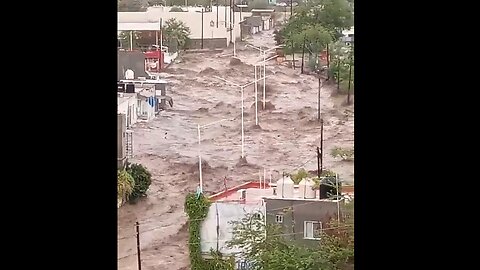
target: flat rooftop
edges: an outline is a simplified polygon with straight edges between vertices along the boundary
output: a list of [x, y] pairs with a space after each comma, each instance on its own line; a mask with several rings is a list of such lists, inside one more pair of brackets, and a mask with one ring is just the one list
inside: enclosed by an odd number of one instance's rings
[[[210, 196], [209, 198], [211, 201], [222, 202], [241, 203], [254, 204], [263, 202], [263, 197], [273, 194], [273, 188], [267, 183], [262, 183], [261, 185], [259, 181], [253, 181], [251, 182], [247, 182], [243, 184], [233, 187]], [[244, 201], [240, 199], [240, 190], [246, 190], [246, 197]]]
[[[319, 190], [315, 190], [315, 198], [303, 198], [299, 192], [298, 185], [294, 185], [294, 192], [293, 197], [284, 198], [274, 195], [274, 189], [276, 189], [276, 183], [269, 184], [257, 181], [251, 181], [228, 189], [217, 193], [209, 197], [210, 201], [237, 203], [254, 204], [261, 203], [265, 199], [289, 200], [302, 201], [316, 201], [337, 202], [337, 200], [327, 199], [319, 199]], [[342, 195], [353, 198], [354, 194], [354, 186], [342, 186]], [[245, 189], [245, 200], [241, 200], [241, 191]]]

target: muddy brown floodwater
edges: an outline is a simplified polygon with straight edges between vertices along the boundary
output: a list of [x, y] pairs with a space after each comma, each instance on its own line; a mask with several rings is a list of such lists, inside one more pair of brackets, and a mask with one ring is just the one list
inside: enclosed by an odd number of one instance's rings
[[[300, 69], [294, 70], [273, 60], [267, 63], [266, 95], [267, 109], [262, 109], [262, 86], [259, 87], [259, 127], [255, 127], [254, 85], [244, 89], [244, 107], [245, 153], [247, 162], [240, 162], [241, 152], [241, 89], [228, 85], [214, 76], [218, 76], [239, 84], [251, 82], [254, 77], [253, 64], [262, 59], [258, 52], [238, 43], [237, 57], [242, 61], [232, 61], [231, 51], [183, 54], [178, 61], [165, 70], [164, 76], [169, 81], [170, 93], [174, 100], [174, 107], [162, 112], [150, 123], [137, 124], [134, 130], [134, 158], [130, 161], [143, 164], [152, 172], [153, 178], [147, 197], [133, 205], [127, 204], [118, 209], [118, 270], [137, 269], [136, 246], [134, 223], [138, 220], [140, 224], [142, 269], [167, 269], [172, 270], [189, 269], [187, 218], [183, 207], [185, 196], [188, 192], [195, 191], [199, 181], [197, 124], [205, 124], [224, 119], [230, 119], [201, 130], [201, 151], [202, 155], [204, 190], [207, 194], [222, 190], [225, 176], [229, 187], [251, 180], [257, 180], [265, 167], [268, 180], [271, 173], [272, 179], [277, 180], [283, 172], [291, 172], [301, 167], [311, 171], [317, 168], [315, 153], [320, 137], [320, 127], [317, 121], [318, 79], [311, 75], [300, 75]], [[354, 183], [353, 163], [335, 159], [329, 154], [333, 147], [353, 147], [354, 107], [341, 105], [347, 97], [332, 95], [335, 86], [324, 86], [321, 93], [321, 108], [324, 121], [324, 167], [338, 173], [343, 181]], [[274, 46], [272, 31], [266, 31], [252, 37], [248, 42], [254, 45]]]

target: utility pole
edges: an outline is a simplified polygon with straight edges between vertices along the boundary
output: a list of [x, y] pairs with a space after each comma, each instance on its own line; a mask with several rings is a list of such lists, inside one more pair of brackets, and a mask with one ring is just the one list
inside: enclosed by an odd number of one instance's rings
[[352, 68], [352, 59], [350, 59], [349, 75], [348, 90], [347, 100], [347, 104], [350, 105], [350, 96], [351, 84]]
[[292, 45], [292, 53], [293, 61], [292, 59], [293, 64], [293, 68], [295, 71], [295, 59], [294, 54], [295, 52], [294, 48], [294, 44], [293, 40], [291, 41]]
[[217, 12], [216, 17], [216, 28], [220, 27], [219, 26], [218, 19], [219, 19], [218, 15], [219, 17], [219, 7], [218, 0], [216, 0], [216, 6], [217, 4], [216, 8], [217, 10], [216, 14]]
[[233, 33], [232, 16], [232, 0], [230, 0], [229, 3], [229, 19], [230, 23], [229, 21], [230, 29], [230, 42], [232, 42], [233, 37]]
[[319, 76], [318, 80], [319, 80], [318, 99], [318, 116], [317, 120], [320, 121], [321, 117], [321, 93], [322, 83], [320, 74], [317, 76]]
[[337, 62], [337, 70], [338, 68], [337, 73], [337, 91], [339, 94], [340, 90], [340, 59], [338, 59]]
[[328, 42], [326, 46], [327, 52], [327, 57], [326, 55], [327, 59], [327, 82], [330, 78], [330, 62], [329, 47]]
[[[160, 40], [161, 38], [160, 45], [161, 43], [160, 47], [161, 48], [157, 47], [157, 52], [159, 49], [158, 63], [157, 68], [158, 72], [160, 72], [161, 66], [163, 61], [161, 56], [162, 54], [163, 37], [162, 28], [162, 18], [160, 18]], [[156, 40], [157, 42], [156, 42], [158, 46], [158, 41], [159, 40]]]
[[225, 28], [227, 28], [227, 16], [226, 1], [228, 0], [224, 0], [224, 8], [225, 22]]
[[320, 155], [320, 150], [318, 146], [317, 149], [317, 175], [320, 181], [321, 173], [321, 171], [320, 158], [321, 160]]
[[321, 123], [320, 146], [320, 176], [323, 171], [323, 130], [324, 124], [323, 119], [321, 119]]
[[306, 38], [306, 34], [304, 34], [303, 44], [302, 51], [302, 59], [301, 70], [301, 74], [304, 74], [304, 60], [305, 46]]
[[140, 240], [139, 223], [140, 222], [136, 221], [136, 231], [137, 249], [137, 256], [138, 270], [141, 270], [141, 259]]
[[290, 13], [291, 17], [290, 15], [291, 18], [293, 14], [293, 0], [290, 0]]

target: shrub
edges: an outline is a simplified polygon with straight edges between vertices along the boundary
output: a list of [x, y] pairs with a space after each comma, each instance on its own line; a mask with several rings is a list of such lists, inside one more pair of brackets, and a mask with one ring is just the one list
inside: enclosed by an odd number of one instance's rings
[[123, 170], [119, 170], [117, 173], [117, 197], [122, 200], [128, 198], [132, 193], [135, 187], [135, 181], [134, 179], [127, 171]]
[[126, 170], [133, 178], [135, 183], [135, 185], [131, 193], [129, 198], [132, 199], [136, 199], [143, 196], [146, 196], [146, 192], [148, 189], [151, 183], [151, 174], [145, 167], [140, 164], [128, 164]]
[[348, 161], [353, 161], [354, 159], [354, 149], [352, 148], [347, 148], [335, 147], [331, 152], [332, 157], [336, 158], [339, 157], [343, 159], [341, 160]]
[[303, 168], [301, 168], [296, 174], [292, 174], [291, 177], [292, 181], [296, 184], [299, 184], [301, 180], [308, 177], [308, 172]]

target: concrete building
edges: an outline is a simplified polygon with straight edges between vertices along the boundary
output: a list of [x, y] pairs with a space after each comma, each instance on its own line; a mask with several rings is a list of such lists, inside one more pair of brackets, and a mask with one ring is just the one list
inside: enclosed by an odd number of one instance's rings
[[261, 31], [262, 29], [263, 22], [261, 17], [257, 16], [252, 16], [250, 17], [246, 17], [244, 21], [241, 22], [242, 37], [247, 33], [252, 35], [257, 33]]
[[276, 11], [273, 9], [252, 9], [251, 12], [253, 17], [260, 17], [262, 21], [262, 25], [261, 30], [270, 30], [273, 26], [272, 14]]
[[120, 114], [125, 115], [125, 124], [126, 128], [130, 128], [136, 123], [138, 119], [137, 110], [138, 106], [137, 95], [136, 93], [118, 93], [117, 96], [117, 113]]
[[[118, 82], [127, 84], [131, 83], [135, 85], [135, 92], [138, 93], [137, 97], [138, 101], [137, 114], [140, 115], [151, 116], [153, 111], [153, 116], [157, 114], [162, 110], [166, 110], [168, 101], [170, 107], [173, 107], [173, 99], [167, 95], [167, 81], [162, 79], [157, 78], [153, 79], [147, 79], [143, 78], [138, 80], [121, 80]], [[144, 117], [139, 117], [145, 120]], [[152, 109], [148, 107], [154, 107]], [[148, 119], [152, 119], [149, 116]]]
[[252, 182], [248, 182], [210, 196], [209, 198], [213, 203], [210, 207], [207, 216], [201, 225], [200, 237], [201, 239], [201, 250], [204, 255], [208, 255], [211, 249], [217, 250], [226, 256], [235, 256], [237, 264], [242, 264], [241, 259], [236, 256], [241, 250], [226, 247], [226, 243], [232, 239], [232, 233], [233, 227], [230, 221], [238, 221], [245, 217], [247, 213], [258, 214], [265, 215], [265, 201], [261, 198], [268, 195], [273, 192], [268, 183]]
[[135, 80], [139, 77], [146, 77], [148, 76], [145, 70], [145, 56], [142, 52], [136, 51], [121, 51], [119, 50], [117, 54], [117, 80], [125, 79], [125, 72], [129, 69], [133, 71], [135, 75]]
[[285, 236], [287, 238], [303, 245], [312, 246], [318, 245], [318, 240], [320, 240], [320, 234], [322, 230], [332, 219], [337, 217], [341, 210], [341, 205], [344, 200], [320, 199], [319, 190], [313, 188], [314, 184], [312, 180], [306, 179], [302, 180], [298, 185], [294, 185], [292, 181], [288, 176], [277, 181], [277, 183], [271, 185], [273, 192], [269, 196], [265, 197], [266, 209], [266, 220], [267, 224], [275, 224], [280, 225]]
[[[182, 7], [187, 12], [170, 12], [170, 7], [155, 6], [157, 7], [149, 7], [146, 12], [118, 12], [118, 31], [159, 31], [161, 18], [163, 25], [168, 19], [173, 18], [182, 21], [190, 28], [190, 36], [191, 42], [188, 48], [196, 49], [201, 48], [201, 41], [203, 36], [203, 48], [223, 48], [228, 46], [233, 39], [240, 39], [240, 12], [234, 12], [234, 16], [231, 16], [230, 8], [222, 6], [218, 7], [214, 6], [211, 12], [205, 12], [202, 14], [202, 7], [190, 7], [186, 8]], [[242, 17], [246, 17], [251, 16], [251, 12], [242, 12]], [[232, 17], [232, 25], [230, 25], [230, 17]], [[233, 31], [230, 30], [233, 24]]]
[[354, 44], [354, 27], [351, 27], [351, 28], [342, 32], [343, 36], [342, 35], [341, 39], [345, 44], [345, 45], [349, 46]]
[[126, 122], [126, 118], [125, 114], [117, 114], [117, 168], [120, 169], [124, 168], [127, 159], [126, 154]]

